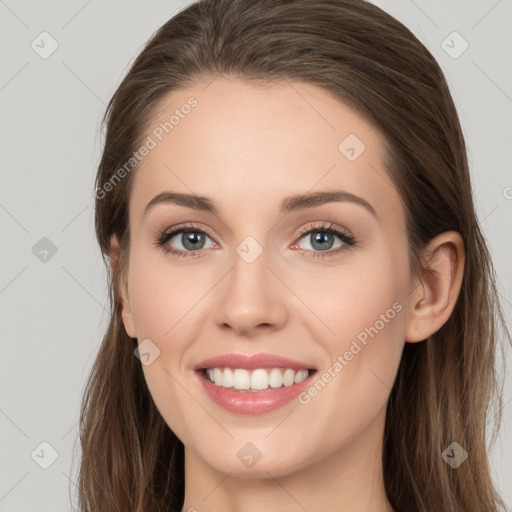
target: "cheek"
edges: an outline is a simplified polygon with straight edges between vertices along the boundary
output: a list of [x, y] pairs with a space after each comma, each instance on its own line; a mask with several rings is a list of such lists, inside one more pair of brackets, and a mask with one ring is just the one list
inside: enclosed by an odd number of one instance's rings
[[319, 315], [334, 333], [327, 331], [322, 324], [316, 331], [317, 339], [327, 354], [325, 366], [319, 370], [317, 378], [301, 397], [301, 402], [313, 417], [318, 418], [318, 432], [315, 425], [311, 436], [331, 436], [339, 442], [341, 438], [363, 430], [374, 420], [385, 405], [394, 381], [404, 344], [403, 337], [405, 308], [403, 302], [403, 290], [408, 278], [403, 266], [393, 270], [394, 265], [381, 258], [379, 265], [363, 265], [358, 273], [355, 267], [332, 278], [328, 288], [329, 301], [319, 293], [313, 296]]
[[322, 294], [318, 289], [309, 296], [311, 303], [330, 332], [323, 328], [322, 342], [331, 362], [342, 360], [344, 379], [344, 385], [349, 387], [370, 385], [380, 379], [391, 387], [396, 372], [404, 342], [403, 335], [405, 324], [405, 292], [408, 288], [408, 268], [406, 258], [385, 249], [378, 252], [378, 257], [369, 254], [349, 267], [340, 268], [339, 272], [331, 272], [330, 279], [326, 280]]
[[154, 251], [146, 251], [136, 248], [131, 255], [129, 273], [129, 284], [130, 304], [139, 342], [148, 339], [159, 349], [152, 348], [152, 354], [158, 354], [150, 364], [142, 366], [145, 380], [156, 406], [168, 424], [183, 442], [190, 443], [189, 422], [200, 424], [204, 420], [200, 407], [195, 407], [190, 394], [183, 387], [184, 377], [180, 366], [187, 349], [194, 337], [185, 333], [193, 317], [194, 307], [209, 288], [200, 289], [198, 279], [190, 269], [172, 267], [164, 256], [154, 255]]
[[181, 328], [180, 323], [205, 293], [208, 289], [207, 285], [198, 277], [191, 267], [182, 267], [170, 264], [163, 255], [155, 254], [156, 250], [150, 251], [135, 250], [131, 256], [129, 275], [129, 285], [130, 305], [139, 338], [148, 338], [158, 340], [163, 343], [170, 339], [179, 344], [179, 338], [172, 335]]

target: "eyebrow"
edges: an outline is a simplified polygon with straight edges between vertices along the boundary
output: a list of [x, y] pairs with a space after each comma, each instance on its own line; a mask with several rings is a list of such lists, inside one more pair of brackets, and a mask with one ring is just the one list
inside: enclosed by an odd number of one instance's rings
[[[321, 191], [310, 193], [289, 196], [281, 202], [279, 211], [284, 214], [300, 210], [316, 207], [327, 203], [336, 202], [349, 202], [357, 204], [363, 207], [367, 210], [377, 219], [376, 211], [368, 201], [354, 194], [341, 190], [334, 190], [332, 191]], [[155, 196], [146, 206], [142, 216], [145, 216], [149, 210], [160, 204], [175, 204], [197, 210], [210, 212], [218, 216], [219, 212], [217, 204], [210, 198], [194, 194], [190, 194], [165, 191]]]

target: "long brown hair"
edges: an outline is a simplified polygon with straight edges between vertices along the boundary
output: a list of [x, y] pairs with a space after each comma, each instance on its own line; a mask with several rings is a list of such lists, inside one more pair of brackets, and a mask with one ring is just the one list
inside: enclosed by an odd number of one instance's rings
[[[421, 271], [419, 253], [432, 238], [445, 231], [456, 230], [462, 235], [467, 256], [461, 291], [452, 315], [440, 330], [422, 342], [406, 345], [388, 404], [383, 453], [384, 480], [389, 500], [395, 507], [423, 512], [491, 512], [506, 508], [491, 482], [487, 451], [487, 419], [495, 412], [494, 442], [500, 421], [502, 387], [495, 357], [500, 336], [510, 340], [499, 301], [491, 258], [476, 216], [465, 145], [459, 119], [442, 70], [427, 49], [404, 25], [374, 5], [360, 0], [204, 0], [191, 4], [165, 23], [150, 39], [109, 102], [105, 115], [106, 137], [96, 180], [96, 235], [107, 267], [111, 307], [110, 323], [87, 382], [80, 415], [81, 461], [78, 486], [79, 508], [85, 512], [143, 512], [181, 509], [184, 496], [184, 446], [162, 419], [148, 391], [139, 360], [132, 353], [138, 342], [127, 335], [122, 322], [119, 288], [125, 273], [129, 249], [128, 205], [132, 178], [138, 167], [119, 172], [147, 136], [147, 128], [160, 100], [171, 92], [223, 76], [264, 83], [298, 81], [322, 87], [380, 129], [386, 140], [386, 169], [405, 206], [411, 268], [416, 276]], [[470, 457], [455, 470], [442, 459], [442, 451], [455, 441], [467, 451]], [[116, 235], [121, 245], [120, 262], [114, 273], [109, 270], [110, 236]]]

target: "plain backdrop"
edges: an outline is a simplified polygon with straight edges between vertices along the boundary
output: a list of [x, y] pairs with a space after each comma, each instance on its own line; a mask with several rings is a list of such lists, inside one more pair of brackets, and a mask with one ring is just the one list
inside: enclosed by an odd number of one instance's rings
[[[108, 320], [105, 272], [93, 231], [93, 182], [101, 150], [100, 120], [107, 102], [135, 57], [152, 33], [188, 2], [155, 0], [135, 2], [131, 0], [45, 1], [0, 0], [0, 108], [1, 172], [0, 209], [1, 241], [0, 310], [1, 314], [0, 401], [0, 512], [50, 512], [71, 511], [79, 452], [77, 420], [84, 385]], [[507, 320], [510, 327], [512, 294], [511, 250], [512, 190], [512, 30], [512, 0], [382, 0], [374, 2], [404, 23], [429, 48], [445, 72], [459, 113], [467, 142], [478, 215], [493, 256]], [[491, 453], [492, 469], [499, 489], [508, 505], [512, 506], [512, 386], [508, 377], [505, 392], [504, 419], [500, 436]]]

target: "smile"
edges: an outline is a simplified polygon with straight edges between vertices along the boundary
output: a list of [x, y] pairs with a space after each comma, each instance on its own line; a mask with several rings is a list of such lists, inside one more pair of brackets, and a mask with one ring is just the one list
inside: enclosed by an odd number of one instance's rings
[[283, 386], [288, 387], [303, 381], [309, 376], [309, 369], [296, 370], [289, 368], [275, 368], [269, 369], [262, 368], [253, 370], [224, 368], [209, 368], [205, 370], [206, 376], [213, 384], [229, 389], [258, 391], [279, 388]]
[[269, 354], [246, 355], [234, 354], [228, 354], [211, 358], [196, 365], [194, 369], [207, 396], [216, 404], [225, 410], [233, 413], [249, 415], [261, 414], [275, 410], [287, 404], [301, 392], [309, 386], [313, 377], [317, 370], [313, 368], [308, 368], [305, 364], [275, 355]]

